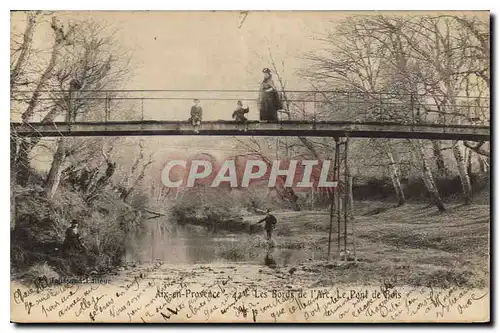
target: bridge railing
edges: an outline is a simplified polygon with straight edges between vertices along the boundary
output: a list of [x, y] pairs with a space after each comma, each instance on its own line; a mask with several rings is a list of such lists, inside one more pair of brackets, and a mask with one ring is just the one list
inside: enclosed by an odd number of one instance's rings
[[[37, 107], [28, 122], [50, 122], [54, 121], [69, 122], [105, 122], [155, 120], [178, 121], [187, 120], [190, 116], [190, 110], [194, 99], [199, 99], [202, 107], [204, 120], [230, 120], [238, 100], [250, 107], [249, 120], [259, 120], [258, 91], [246, 90], [123, 90], [91, 91], [81, 90], [72, 92], [66, 91], [43, 91], [39, 93]], [[372, 93], [345, 91], [301, 91], [280, 91], [284, 112], [279, 113], [280, 120], [336, 121], [373, 122], [385, 123], [426, 124], [433, 123], [445, 125], [489, 125], [490, 111], [489, 98], [479, 97], [456, 96], [449, 98], [435, 95], [401, 94], [384, 92]], [[33, 93], [28, 91], [16, 91], [11, 94], [11, 122], [21, 121], [21, 115], [30, 103]]]

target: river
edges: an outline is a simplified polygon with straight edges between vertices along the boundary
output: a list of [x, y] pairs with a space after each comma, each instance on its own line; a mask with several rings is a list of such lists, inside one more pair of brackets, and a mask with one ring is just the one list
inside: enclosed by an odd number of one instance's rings
[[161, 219], [151, 221], [146, 234], [132, 241], [133, 245], [127, 253], [126, 262], [134, 262], [142, 264], [158, 261], [170, 264], [202, 264], [236, 262], [261, 265], [266, 264], [287, 265], [313, 260], [320, 260], [324, 255], [324, 251], [299, 248], [290, 244], [293, 239], [297, 243], [297, 237], [285, 236], [275, 237], [275, 248], [267, 249], [265, 245], [265, 237], [264, 233], [253, 234], [221, 232], [213, 232], [200, 227], [187, 227], [173, 224]]

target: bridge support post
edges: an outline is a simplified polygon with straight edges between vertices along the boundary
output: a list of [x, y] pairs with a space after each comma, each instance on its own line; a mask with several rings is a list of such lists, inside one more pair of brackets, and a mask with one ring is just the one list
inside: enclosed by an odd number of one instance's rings
[[344, 143], [344, 200], [343, 204], [344, 214], [344, 260], [347, 264], [348, 256], [348, 250], [347, 246], [348, 242], [347, 235], [348, 213], [348, 200], [349, 198], [348, 191], [348, 138], [347, 136]]
[[335, 190], [336, 195], [337, 199], [336, 207], [337, 221], [337, 257], [338, 262], [341, 258], [341, 239], [342, 241], [341, 232], [342, 228], [341, 221], [341, 191], [340, 193], [341, 188], [340, 175], [341, 159], [340, 152], [342, 144], [343, 143], [339, 142], [336, 149], [338, 150], [336, 165], [337, 165], [336, 173], [335, 178], [337, 182], [337, 186]]
[[350, 259], [350, 255], [348, 255], [348, 224], [351, 223], [351, 237], [352, 255], [354, 263], [357, 263], [356, 243], [356, 239], [354, 221], [354, 217], [352, 216], [353, 206], [352, 185], [353, 178], [350, 171], [349, 162], [349, 143], [350, 139], [349, 136], [346, 136], [344, 144], [344, 187], [343, 185], [344, 192], [344, 261], [346, 262]]
[[[337, 188], [333, 188], [331, 192], [330, 193], [331, 198], [329, 199], [331, 200], [330, 205], [330, 223], [329, 227], [328, 248], [328, 261], [332, 260], [331, 259], [331, 243], [333, 227], [334, 206], [338, 206], [339, 205], [335, 205], [335, 200], [337, 196], [336, 194], [337, 192]], [[338, 181], [337, 176], [338, 163], [339, 147], [339, 139], [335, 137], [335, 141], [334, 164], [333, 172], [334, 176], [334, 179]], [[338, 256], [338, 252], [340, 251], [337, 251], [337, 258]]]
[[[348, 161], [349, 157], [349, 137], [346, 137], [344, 141], [340, 142], [339, 138], [335, 138], [334, 168], [333, 169], [334, 178], [337, 182], [337, 187], [333, 189], [331, 194], [330, 211], [330, 220], [328, 242], [328, 261], [331, 261], [331, 245], [333, 229], [333, 223], [334, 215], [337, 215], [337, 244], [336, 263], [342, 262], [346, 263], [354, 256], [354, 262], [357, 262], [355, 229], [353, 222], [352, 211], [353, 199], [351, 195], [352, 183], [352, 176], [350, 172]], [[349, 246], [348, 227], [351, 222], [352, 240]], [[341, 182], [341, 169], [343, 169], [343, 174], [344, 178]], [[350, 254], [350, 247], [352, 247], [352, 257]]]

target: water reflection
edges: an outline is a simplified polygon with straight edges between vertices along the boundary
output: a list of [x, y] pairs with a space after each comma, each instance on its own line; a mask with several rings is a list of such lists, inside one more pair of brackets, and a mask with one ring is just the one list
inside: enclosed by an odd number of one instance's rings
[[272, 253], [270, 252], [268, 252], [265, 257], [264, 262], [265, 265], [271, 268], [276, 268], [277, 266], [277, 264], [273, 257]]

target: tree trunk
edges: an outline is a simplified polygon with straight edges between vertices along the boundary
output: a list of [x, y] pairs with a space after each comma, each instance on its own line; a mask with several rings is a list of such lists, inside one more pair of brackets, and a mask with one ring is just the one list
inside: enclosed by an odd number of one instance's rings
[[29, 153], [26, 149], [26, 147], [29, 143], [27, 138], [23, 138], [18, 140], [15, 147], [11, 147], [14, 151], [16, 155], [13, 160], [14, 164], [13, 168], [15, 169], [15, 175], [16, 183], [24, 187], [27, 184], [29, 176], [30, 162], [29, 157]]
[[[38, 143], [42, 138], [41, 136], [36, 136], [38, 137], [31, 137], [29, 141], [27, 140], [23, 140], [20, 145], [20, 150], [24, 151], [28, 154]], [[59, 114], [60, 110], [55, 107], [49, 111], [41, 121], [41, 123], [52, 123]]]
[[[15, 229], [16, 221], [16, 203], [15, 182], [15, 177], [11, 176], [10, 189], [10, 229], [13, 230]], [[11, 170], [11, 173], [16, 171], [15, 170]]]
[[25, 122], [30, 120], [34, 114], [34, 110], [38, 102], [40, 96], [40, 92], [44, 87], [47, 83], [52, 74], [54, 68], [59, 55], [59, 53], [64, 41], [64, 36], [62, 32], [62, 28], [58, 26], [57, 20], [53, 17], [52, 23], [52, 27], [54, 31], [55, 40], [53, 45], [50, 59], [48, 64], [39, 80], [37, 85], [25, 111], [22, 115], [22, 121]]
[[[21, 117], [23, 122], [29, 122], [33, 115], [39, 100], [40, 92], [47, 83], [51, 76], [57, 61], [59, 53], [64, 41], [64, 35], [57, 21], [54, 16], [52, 23], [52, 28], [54, 31], [54, 44], [52, 48], [51, 56], [48, 64], [39, 80], [28, 104], [27, 108], [23, 113]], [[17, 179], [21, 185], [25, 185], [26, 177], [29, 167], [29, 160], [28, 156], [31, 149], [34, 145], [33, 145], [26, 141], [20, 143], [20, 148], [18, 152], [19, 155], [17, 159], [18, 163], [16, 165], [18, 172]]]
[[467, 164], [467, 173], [469, 176], [473, 174], [472, 156], [472, 151], [468, 150], [468, 152], [466, 149], [465, 153], [467, 157], [466, 156]]
[[10, 209], [11, 219], [10, 217], [11, 225], [11, 230], [15, 228], [16, 213], [15, 198], [15, 188], [17, 176], [16, 175], [17, 171], [15, 167], [15, 160], [17, 145], [17, 140], [12, 135], [10, 138], [10, 150], [11, 148], [10, 155], [11, 159], [10, 168]]
[[31, 12], [27, 14], [27, 23], [26, 28], [23, 35], [23, 40], [22, 44], [20, 48], [20, 53], [14, 66], [11, 70], [10, 78], [11, 96], [12, 96], [13, 91], [19, 83], [19, 80], [22, 75], [22, 70], [25, 65], [29, 59], [29, 51], [31, 47], [35, 24], [38, 13]]
[[484, 157], [479, 154], [477, 154], [477, 157], [479, 165], [479, 170], [481, 174], [483, 174], [487, 172], [487, 168], [486, 164], [484, 160]]
[[[301, 208], [298, 202], [298, 197], [295, 192], [291, 187], [283, 187], [285, 186], [281, 187], [281, 191], [283, 192], [283, 196], [288, 200], [290, 204], [292, 209], [295, 211], [301, 211]], [[276, 190], [278, 190], [278, 186], [276, 186]]]
[[433, 154], [434, 155], [438, 171], [440, 176], [446, 176], [448, 172], [447, 171], [444, 160], [444, 157], [442, 153], [441, 142], [438, 140], [432, 140]]
[[396, 195], [397, 201], [398, 199], [398, 206], [402, 206], [405, 202], [405, 195], [401, 185], [401, 181], [400, 180], [398, 167], [396, 163], [395, 162], [392, 152], [384, 148], [386, 154], [389, 160], [389, 166], [390, 174], [392, 182]]
[[[314, 146], [306, 137], [300, 136], [298, 138], [301, 142], [310, 152], [315, 158], [316, 159], [319, 161], [321, 160], [320, 154], [317, 151]], [[326, 198], [330, 198], [333, 194], [335, 191], [331, 188], [325, 188]]]
[[[301, 209], [300, 204], [299, 206], [298, 199], [299, 199], [292, 187], [285, 187], [284, 185], [286, 181], [286, 177], [282, 176], [279, 176], [276, 178], [281, 180], [283, 185], [279, 185], [278, 181], [275, 187], [276, 193], [282, 198], [280, 199], [287, 200], [291, 205], [292, 209], [294, 209], [294, 211], [300, 211]], [[265, 156], [261, 155], [262, 161], [264, 161], [268, 167], [269, 169], [272, 165], [272, 162], [268, 159]]]
[[[17, 183], [25, 187], [28, 179], [29, 159], [29, 154], [42, 138], [43, 137], [34, 137], [32, 138], [23, 138], [22, 140], [18, 140], [14, 155], [14, 159], [17, 170], [16, 177]], [[53, 122], [59, 113], [57, 108], [53, 108], [52, 110], [48, 112], [41, 122], [46, 123]]]
[[417, 142], [412, 142], [410, 139], [410, 146], [415, 156], [416, 161], [422, 160], [422, 166], [420, 170], [422, 178], [426, 187], [429, 192], [431, 199], [432, 203], [437, 207], [439, 211], [445, 211], [446, 209], [443, 203], [436, 185], [434, 181], [431, 169], [425, 156], [423, 150], [422, 144], [420, 140], [414, 140]]
[[46, 182], [45, 187], [45, 191], [47, 198], [51, 199], [55, 193], [59, 185], [61, 179], [62, 167], [63, 162], [64, 164], [65, 154], [65, 143], [63, 138], [60, 138], [58, 144], [57, 150], [54, 155], [50, 170]]
[[431, 199], [436, 206], [440, 211], [444, 211], [446, 210], [441, 198], [438, 190], [433, 178], [431, 170], [426, 159], [423, 159], [422, 172], [422, 177], [427, 188], [428, 189], [431, 196]]
[[458, 141], [453, 141], [453, 153], [456, 160], [462, 187], [464, 203], [467, 204], [472, 204], [472, 189], [469, 176], [463, 154], [460, 148]]

